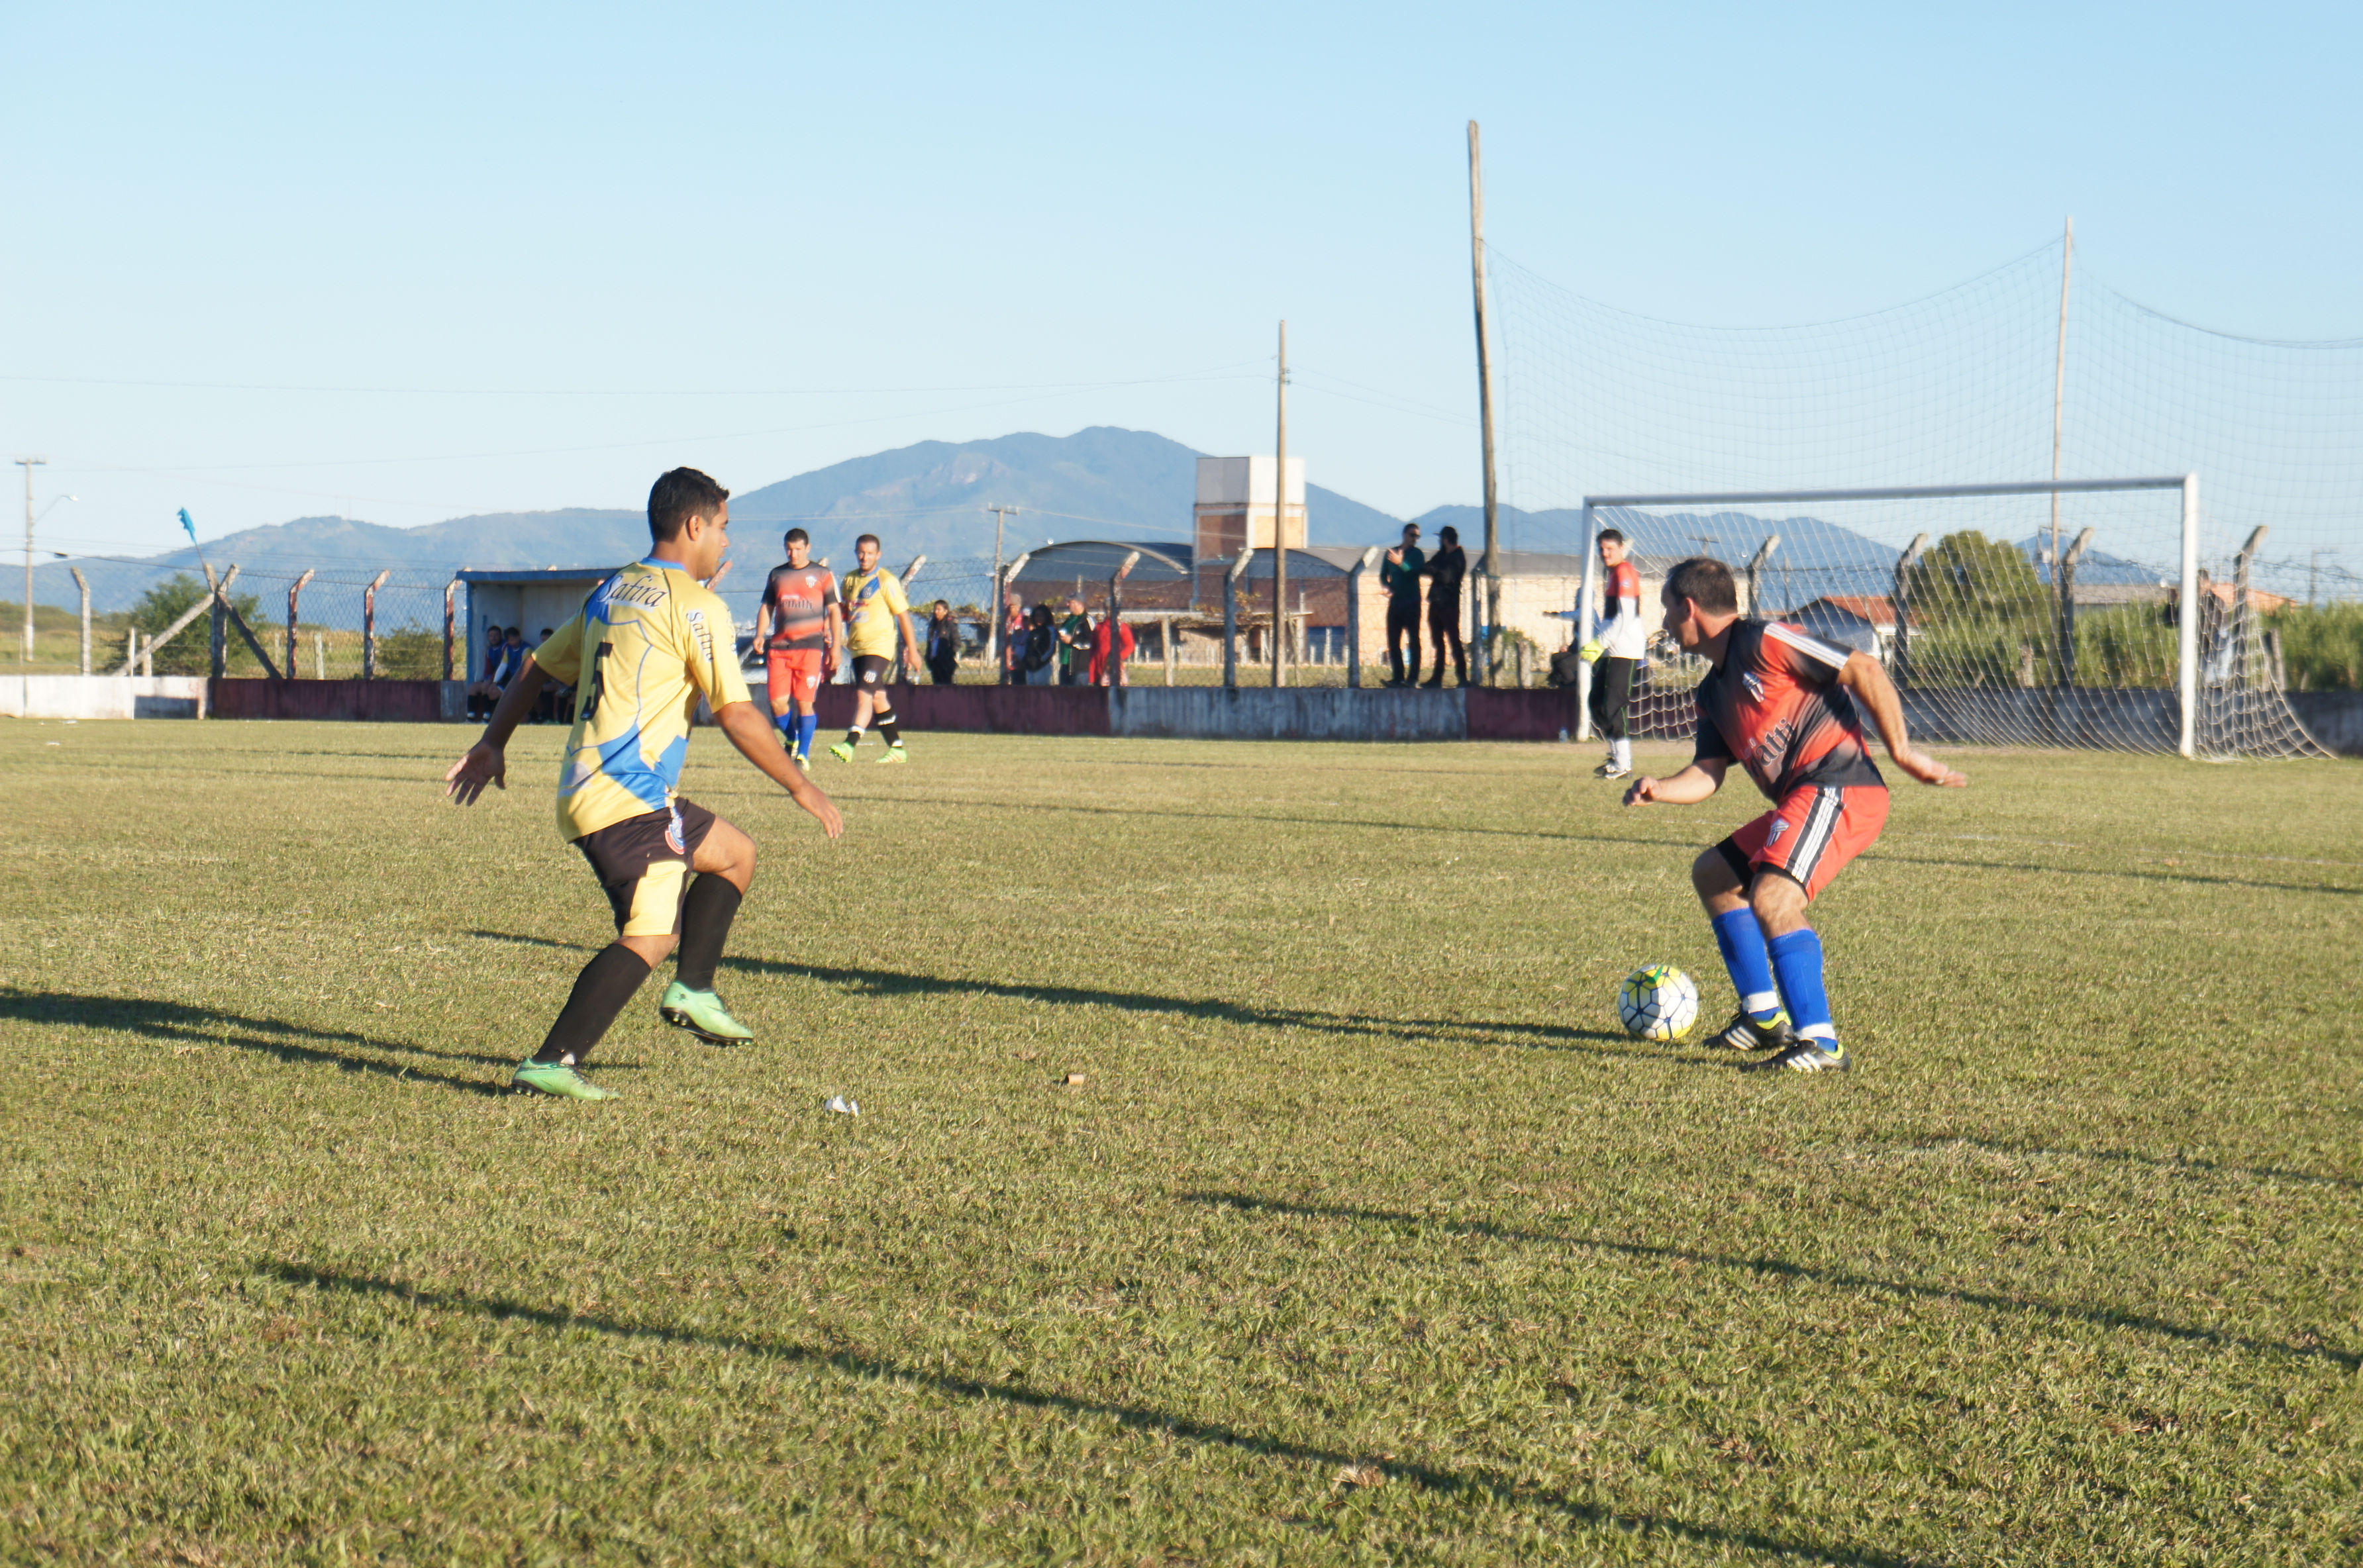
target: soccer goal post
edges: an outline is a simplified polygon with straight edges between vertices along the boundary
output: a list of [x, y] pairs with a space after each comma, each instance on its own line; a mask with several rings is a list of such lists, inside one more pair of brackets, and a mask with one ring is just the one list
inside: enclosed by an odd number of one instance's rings
[[[2257, 527], [2236, 555], [2231, 583], [2214, 583], [2202, 566], [2199, 476], [2177, 476], [1914, 486], [1585, 495], [1580, 520], [1585, 552], [1577, 641], [1592, 641], [1599, 608], [1599, 535], [1609, 527], [1624, 534], [1644, 577], [1644, 623], [1662, 621], [1656, 595], [1673, 562], [1695, 554], [1734, 560], [1744, 613], [1787, 621], [1882, 660], [1902, 693], [1914, 734], [1937, 742], [2178, 752], [2186, 757], [2326, 756], [2285, 700], [2277, 635], [2265, 628], [2249, 569], [2268, 529]], [[1706, 667], [1660, 642], [1636, 688], [1631, 717], [1634, 734], [1686, 736], [1691, 723], [1689, 692]], [[1582, 735], [1591, 734], [1589, 667], [1580, 679]], [[2179, 492], [2179, 516], [2159, 502], [2164, 491]]]

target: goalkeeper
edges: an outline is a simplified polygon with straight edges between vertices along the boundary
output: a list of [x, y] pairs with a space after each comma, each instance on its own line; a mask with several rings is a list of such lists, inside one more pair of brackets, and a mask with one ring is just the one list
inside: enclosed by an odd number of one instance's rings
[[1739, 1012], [1709, 1043], [1734, 1049], [1775, 1051], [1742, 1070], [1847, 1071], [1853, 1063], [1838, 1040], [1825, 990], [1822, 943], [1806, 921], [1806, 907], [1850, 860], [1876, 841], [1889, 812], [1888, 790], [1870, 756], [1856, 703], [1868, 710], [1897, 767], [1923, 783], [1959, 787], [1967, 778], [1909, 745], [1899, 695], [1881, 665], [1868, 655], [1824, 643], [1792, 625], [1739, 617], [1732, 572], [1720, 561], [1692, 557], [1672, 569], [1661, 594], [1667, 631], [1686, 652], [1703, 657], [1713, 668], [1697, 690], [1698, 737], [1692, 763], [1670, 778], [1640, 778], [1626, 790], [1625, 804], [1700, 803], [1713, 796], [1736, 760], [1775, 806], [1695, 858], [1692, 875], [1740, 999]]
[[1627, 714], [1636, 669], [1646, 650], [1647, 635], [1640, 616], [1641, 584], [1637, 569], [1629, 561], [1630, 545], [1623, 532], [1611, 527], [1599, 533], [1597, 546], [1605, 571], [1601, 618], [1581, 654], [1593, 668], [1588, 707], [1597, 733], [1608, 742], [1610, 751], [1593, 776], [1608, 780], [1630, 775], [1632, 765]]

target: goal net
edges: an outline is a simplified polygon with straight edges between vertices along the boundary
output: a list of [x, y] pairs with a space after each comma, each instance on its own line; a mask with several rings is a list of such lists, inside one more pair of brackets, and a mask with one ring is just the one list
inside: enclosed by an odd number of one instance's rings
[[[1498, 328], [1505, 545], [1591, 557], [1597, 531], [1614, 526], [1632, 540], [1654, 622], [1656, 587], [1675, 559], [1707, 553], [1733, 566], [1750, 612], [1776, 615], [1881, 657], [1896, 679], [1915, 730], [1932, 739], [2260, 757], [2323, 755], [2286, 696], [2309, 675], [2291, 668], [2284, 637], [2307, 635], [2306, 617], [2351, 613], [2363, 588], [2363, 343], [2290, 344], [2231, 337], [2175, 323], [2082, 278], [2071, 294], [2063, 383], [2059, 375], [2061, 247], [2056, 243], [1960, 287], [1887, 312], [1797, 328], [1681, 326], [1597, 305], [1491, 252]], [[1637, 734], [1688, 734], [1695, 661], [1656, 656], [1636, 690]], [[2061, 480], [2052, 482], [2054, 392], [2063, 392]]]

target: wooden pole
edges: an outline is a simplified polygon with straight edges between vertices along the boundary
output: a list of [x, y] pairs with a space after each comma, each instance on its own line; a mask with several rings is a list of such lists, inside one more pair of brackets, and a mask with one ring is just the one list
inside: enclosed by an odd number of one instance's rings
[[1251, 560], [1252, 549], [1243, 538], [1241, 547], [1225, 575], [1223, 581], [1224, 623], [1223, 686], [1235, 690], [1238, 685], [1238, 656], [1239, 626], [1238, 623], [1239, 584]]
[[316, 576], [316, 569], [308, 569], [290, 585], [288, 591], [285, 651], [287, 678], [292, 680], [296, 678], [298, 653], [298, 603], [301, 591]]
[[1002, 624], [1005, 617], [1005, 588], [1004, 584], [1003, 561], [1006, 515], [1016, 513], [1017, 508], [999, 505], [990, 507], [996, 516], [994, 563], [993, 577], [993, 597], [988, 613], [987, 651], [997, 673], [1006, 668], [1007, 662], [1004, 650]]
[[[1483, 201], [1480, 127], [1472, 118], [1468, 127], [1474, 304], [1480, 392], [1484, 525], [1484, 611], [1488, 629], [1499, 621], [1499, 540], [1493, 385], [1489, 329], [1490, 305], [1483, 225]], [[1472, 637], [1471, 654], [1480, 684], [1491, 684], [1492, 673], [1489, 649], [1481, 637]]]
[[1287, 536], [1285, 525], [1287, 480], [1286, 322], [1280, 322], [1277, 386], [1276, 485], [1273, 532], [1274, 558], [1272, 585], [1273, 631], [1271, 653], [1273, 688], [1278, 689], [1288, 684], [1286, 628]]
[[[2069, 216], [2066, 225], [2055, 373], [2054, 446], [2051, 478], [2056, 480], [2061, 478], [2064, 428], [2064, 381], [2073, 249], [2073, 215]], [[2055, 621], [2061, 636], [2066, 635], [2069, 623], [2068, 598], [2061, 574], [2061, 510], [2059, 491], [2053, 491], [2050, 497], [2050, 547], [2056, 602]], [[2055, 682], [2063, 686], [2069, 683], [2068, 655], [2058, 651], [2055, 657]]]
[[390, 569], [380, 572], [366, 588], [364, 597], [364, 637], [362, 679], [374, 680], [376, 646], [374, 603], [378, 590], [391, 576]]

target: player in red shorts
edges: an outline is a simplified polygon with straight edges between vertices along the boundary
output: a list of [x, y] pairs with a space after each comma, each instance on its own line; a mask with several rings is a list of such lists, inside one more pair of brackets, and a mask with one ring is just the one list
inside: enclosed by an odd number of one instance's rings
[[1641, 778], [1625, 792], [1625, 804], [1700, 803], [1714, 795], [1736, 760], [1776, 806], [1697, 857], [1692, 874], [1741, 1003], [1734, 1020], [1709, 1043], [1736, 1050], [1775, 1050], [1742, 1070], [1846, 1071], [1853, 1063], [1836, 1036], [1825, 991], [1823, 944], [1805, 919], [1806, 904], [1879, 835], [1889, 812], [1887, 785], [1871, 759], [1856, 703], [1867, 709], [1899, 768], [1925, 784], [1959, 787], [1967, 778], [1909, 745], [1900, 698], [1880, 663], [1868, 655], [1826, 644], [1791, 625], [1740, 617], [1730, 568], [1712, 558], [1692, 558], [1671, 569], [1662, 593], [1666, 628], [1685, 651], [1706, 657], [1714, 668], [1696, 690], [1699, 720], [1694, 760], [1670, 778]]
[[776, 723], [794, 761], [808, 769], [817, 724], [816, 700], [819, 685], [835, 671], [842, 632], [835, 577], [826, 568], [809, 561], [809, 536], [804, 529], [793, 528], [783, 536], [787, 562], [770, 572], [759, 613], [758, 634], [765, 643], [770, 702]]

